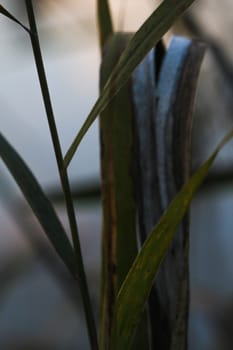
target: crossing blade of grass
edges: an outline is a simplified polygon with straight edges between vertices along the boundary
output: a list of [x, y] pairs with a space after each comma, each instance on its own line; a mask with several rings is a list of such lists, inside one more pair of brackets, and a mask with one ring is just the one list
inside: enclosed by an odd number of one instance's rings
[[18, 24], [25, 30], [29, 33], [30, 33], [30, 30], [25, 26], [15, 17], [1, 5], [0, 6], [0, 13], [7, 17]]
[[210, 157], [193, 175], [170, 204], [166, 212], [164, 213], [159, 222], [152, 231], [135, 260], [118, 294], [114, 314], [114, 319], [111, 343], [111, 350], [131, 349], [136, 328], [140, 321], [144, 308], [146, 302], [153, 284], [155, 277], [161, 262], [166, 254], [177, 228], [184, 216], [195, 193], [202, 183], [206, 176], [209, 169], [221, 148], [233, 137], [233, 130], [231, 130], [218, 145]]
[[120, 57], [119, 61], [105, 85], [100, 96], [96, 102], [86, 120], [72, 143], [65, 156], [64, 162], [67, 168], [78, 147], [82, 139], [100, 112], [102, 112], [110, 101], [117, 93], [120, 89], [129, 79], [132, 72], [150, 50], [161, 38], [176, 20], [195, 0], [164, 0], [161, 4], [144, 23], [132, 38]]
[[113, 33], [113, 27], [110, 10], [108, 0], [97, 0], [97, 11], [98, 25], [99, 35], [100, 47], [102, 51], [104, 46], [104, 45], [109, 36]]
[[50, 202], [44, 193], [33, 174], [18, 154], [1, 133], [0, 136], [0, 156], [24, 194], [24, 196], [44, 230], [45, 233], [56, 251], [73, 276], [76, 274], [73, 250], [64, 230]]

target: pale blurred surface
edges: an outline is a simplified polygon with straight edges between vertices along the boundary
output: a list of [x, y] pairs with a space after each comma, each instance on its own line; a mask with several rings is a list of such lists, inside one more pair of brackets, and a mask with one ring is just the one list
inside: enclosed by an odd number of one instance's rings
[[[28, 208], [23, 208], [19, 191], [1, 163], [0, 168], [0, 223], [1, 227], [0, 246], [1, 273], [11, 260], [20, 258], [20, 272], [18, 277], [9, 284], [9, 288], [0, 295], [0, 349], [35, 349], [35, 344], [44, 349], [88, 349], [87, 340], [81, 305], [78, 312], [60, 287], [58, 280], [53, 277], [50, 269], [46, 268], [42, 258], [34, 253], [28, 240], [19, 227], [18, 216], [22, 219], [21, 224], [38, 237], [43, 235]], [[79, 129], [98, 95], [98, 73], [100, 60], [94, 0], [46, 0], [36, 0], [40, 37], [49, 85], [63, 150], [65, 152]], [[233, 348], [232, 334], [226, 325], [232, 322], [233, 289], [232, 258], [231, 248], [233, 243], [232, 224], [233, 189], [232, 184], [219, 189], [200, 192], [192, 207], [191, 269], [192, 296], [190, 330], [190, 350], [227, 350]], [[1, 118], [1, 130], [23, 157], [46, 190], [59, 183], [58, 176], [29, 39], [26, 33], [14, 23], [0, 16], [0, 62], [1, 81], [0, 86]], [[233, 94], [221, 74], [210, 50], [206, 56], [200, 80], [194, 129], [194, 167], [207, 156], [220, 137], [232, 124]], [[198, 0], [191, 12], [204, 34], [219, 43], [233, 66], [233, 46], [232, 39], [233, 1], [202, 0]], [[101, 212], [99, 203], [92, 205], [80, 205], [78, 216], [83, 250], [90, 282], [93, 305], [98, 305], [99, 285]], [[99, 178], [99, 153], [98, 126], [96, 122], [89, 131], [70, 167], [70, 176], [73, 182]], [[155, 7], [156, 1], [125, 0], [121, 1], [112, 0], [111, 5], [114, 12], [115, 30], [135, 31]], [[26, 14], [23, 1], [5, 0], [0, 3], [26, 24]], [[232, 145], [222, 153], [216, 165], [233, 169]], [[67, 223], [62, 206], [56, 209], [67, 227]]]

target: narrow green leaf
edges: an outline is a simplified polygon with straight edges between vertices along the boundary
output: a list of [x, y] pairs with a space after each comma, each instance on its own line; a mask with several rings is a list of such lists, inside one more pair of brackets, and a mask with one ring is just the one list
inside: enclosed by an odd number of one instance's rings
[[107, 40], [113, 32], [113, 27], [110, 10], [108, 0], [97, 0], [97, 13], [98, 21], [99, 37], [101, 50], [103, 50], [104, 44], [105, 44]]
[[128, 45], [122, 54], [118, 62], [109, 79], [106, 83], [97, 101], [70, 147], [64, 159], [65, 165], [67, 167], [75, 153], [82, 139], [100, 112], [102, 112], [110, 101], [117, 93], [120, 89], [129, 79], [133, 71], [152, 47], [154, 47], [161, 38], [176, 20], [195, 0], [164, 0], [161, 4], [144, 23], [131, 39]]
[[[102, 271], [101, 284], [102, 288], [101, 299], [100, 334], [99, 338], [100, 342], [100, 349], [109, 349], [111, 331], [112, 327], [112, 318], [113, 310], [117, 294], [138, 252], [137, 245], [136, 214], [136, 210], [133, 180], [131, 175], [134, 161], [132, 149], [133, 145], [133, 107], [131, 101], [131, 84], [127, 83], [100, 116], [101, 160], [102, 186], [103, 226], [102, 231]], [[101, 68], [100, 88], [103, 86], [129, 39], [130, 35], [123, 33], [116, 33], [110, 37], [105, 48], [105, 53]], [[148, 349], [147, 319], [145, 317], [140, 327], [135, 345], [134, 350], [142, 348], [142, 343], [144, 350]]]
[[0, 156], [24, 194], [24, 196], [43, 228], [46, 235], [52, 244], [58, 254], [72, 274], [75, 275], [75, 266], [73, 250], [64, 230], [50, 202], [46, 196], [32, 173], [22, 159], [14, 149], [7, 141], [1, 133], [0, 135]]
[[18, 24], [25, 30], [29, 33], [30, 33], [30, 30], [25, 26], [15, 17], [1, 5], [0, 6], [0, 13], [7, 17]]
[[170, 204], [166, 212], [164, 213], [159, 222], [152, 231], [135, 260], [118, 294], [114, 314], [114, 322], [111, 343], [111, 350], [131, 349], [133, 339], [136, 328], [141, 318], [147, 298], [153, 285], [154, 280], [159, 267], [162, 260], [166, 254], [177, 228], [184, 216], [194, 195], [206, 176], [209, 169], [221, 148], [233, 137], [233, 130], [231, 130], [220, 143], [210, 157], [193, 175]]

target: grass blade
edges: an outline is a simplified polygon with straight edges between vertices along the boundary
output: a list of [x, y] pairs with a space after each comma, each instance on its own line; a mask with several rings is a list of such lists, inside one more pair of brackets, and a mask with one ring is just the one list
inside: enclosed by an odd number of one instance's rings
[[15, 17], [1, 5], [0, 6], [0, 13], [4, 15], [5, 16], [18, 24], [25, 30], [29, 33], [30, 33], [30, 30], [25, 26]]
[[5, 164], [8, 168], [17, 183], [21, 189], [27, 201], [43, 228], [46, 235], [52, 244], [58, 254], [72, 274], [75, 275], [75, 263], [73, 250], [64, 230], [50, 202], [44, 193], [33, 174], [18, 154], [2, 135], [0, 133], [0, 155]]
[[66, 168], [68, 166], [82, 139], [98, 115], [107, 105], [120, 89], [129, 79], [132, 72], [150, 50], [161, 38], [176, 20], [195, 0], [181, 0], [177, 1], [171, 0], [164, 0], [161, 4], [144, 23], [141, 27], [135, 34], [122, 54], [119, 61], [105, 85], [101, 94], [87, 118], [71, 145], [64, 159]]
[[34, 35], [30, 35], [31, 42], [38, 74], [42, 94], [48, 122], [56, 159], [64, 196], [72, 237], [74, 247], [74, 251], [77, 267], [77, 274], [85, 312], [86, 319], [88, 327], [88, 332], [92, 350], [97, 350], [98, 348], [97, 335], [93, 313], [91, 305], [90, 296], [83, 261], [77, 223], [70, 185], [67, 171], [63, 163], [63, 157], [61, 147], [51, 100], [41, 51], [34, 11], [33, 7], [32, 0], [25, 0], [30, 28]]
[[113, 33], [113, 27], [110, 10], [108, 0], [97, 0], [97, 14], [98, 20], [99, 38], [101, 50], [103, 50], [104, 45], [109, 36]]
[[[102, 228], [102, 258], [101, 297], [100, 338], [100, 349], [109, 349], [112, 325], [112, 317], [117, 294], [137, 254], [136, 205], [135, 206], [134, 184], [132, 176], [133, 160], [134, 162], [132, 149], [133, 145], [133, 107], [131, 99], [131, 83], [128, 82], [100, 115], [101, 162], [102, 188], [103, 227]], [[105, 53], [101, 68], [100, 86], [103, 86], [129, 39], [130, 35], [123, 33], [116, 33], [110, 37], [105, 47]], [[147, 319], [145, 318], [140, 326], [134, 350], [143, 348], [144, 350], [148, 349]]]
[[131, 349], [133, 339], [136, 328], [141, 318], [147, 298], [152, 287], [157, 272], [161, 262], [165, 255], [179, 224], [183, 218], [195, 193], [205, 179], [209, 169], [221, 148], [233, 137], [233, 130], [231, 130], [218, 145], [210, 157], [193, 175], [170, 204], [166, 212], [165, 212], [156, 226], [152, 231], [134, 262], [118, 294], [114, 315], [114, 322], [112, 336], [112, 345], [111, 350]]

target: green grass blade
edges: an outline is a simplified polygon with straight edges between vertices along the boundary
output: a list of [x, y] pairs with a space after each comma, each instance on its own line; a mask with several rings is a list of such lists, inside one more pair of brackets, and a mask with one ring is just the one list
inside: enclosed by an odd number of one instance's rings
[[106, 42], [108, 38], [113, 32], [113, 27], [110, 10], [108, 0], [97, 0], [97, 14], [98, 22], [99, 38], [101, 50], [103, 50], [104, 45]]
[[[132, 150], [133, 144], [133, 106], [131, 102], [131, 84], [128, 82], [100, 115], [101, 162], [103, 223], [102, 234], [102, 270], [101, 285], [102, 289], [101, 298], [100, 335], [100, 349], [109, 349], [112, 325], [112, 315], [117, 294], [138, 252], [137, 246], [136, 213], [136, 208], [132, 172], [134, 159]], [[116, 33], [110, 37], [105, 48], [105, 52], [101, 70], [100, 86], [102, 87], [116, 63], [122, 51], [125, 47], [131, 35], [123, 33]], [[145, 317], [140, 327], [134, 349], [142, 349], [142, 343], [144, 350], [148, 349], [147, 321]]]
[[194, 195], [206, 176], [209, 169], [221, 148], [233, 137], [233, 130], [231, 130], [220, 143], [210, 157], [193, 175], [170, 204], [166, 212], [165, 212], [156, 226], [152, 231], [135, 260], [118, 294], [116, 304], [114, 315], [114, 322], [112, 336], [112, 345], [111, 350], [131, 349], [133, 339], [136, 328], [141, 318], [145, 304], [150, 292], [157, 272], [161, 262], [167, 251], [178, 226], [185, 214]]
[[34, 12], [32, 0], [25, 0], [25, 3], [31, 32], [35, 34], [30, 36], [33, 51], [37, 70], [46, 113], [55, 154], [65, 200], [67, 213], [69, 221], [73, 243], [77, 269], [77, 279], [79, 280], [79, 284], [82, 297], [88, 329], [88, 332], [92, 350], [97, 350], [98, 348], [97, 334], [96, 330], [94, 317], [91, 305], [90, 296], [82, 255], [79, 237], [78, 228], [72, 196], [70, 184], [67, 171], [63, 163], [63, 158], [61, 146], [56, 124], [55, 117], [51, 100], [41, 51], [40, 44]]
[[43, 228], [46, 235], [52, 244], [58, 254], [72, 274], [75, 275], [75, 267], [73, 250], [64, 230], [50, 202], [46, 196], [32, 173], [22, 159], [10, 144], [5, 139], [1, 133], [0, 136], [0, 155], [2, 159], [22, 191], [27, 201]]
[[7, 17], [18, 24], [25, 30], [29, 33], [30, 33], [30, 30], [25, 26], [16, 18], [8, 11], [1, 5], [0, 6], [0, 13]]
[[66, 168], [68, 166], [82, 139], [100, 112], [104, 110], [107, 105], [120, 89], [129, 79], [133, 71], [143, 58], [156, 44], [176, 20], [195, 0], [181, 0], [177, 1], [171, 0], [164, 0], [161, 4], [144, 23], [141, 27], [135, 34], [122, 54], [119, 61], [105, 85], [101, 94], [87, 118], [71, 145], [64, 159]]

